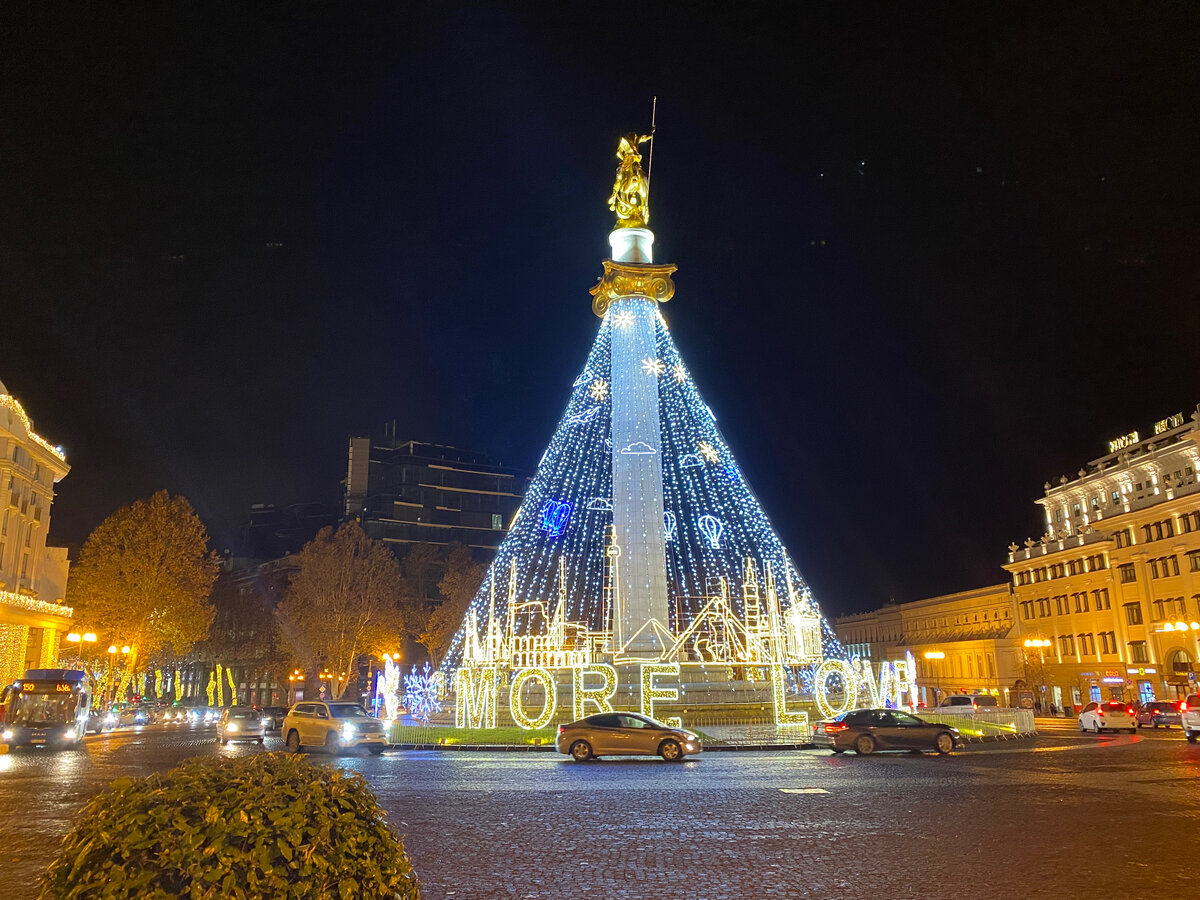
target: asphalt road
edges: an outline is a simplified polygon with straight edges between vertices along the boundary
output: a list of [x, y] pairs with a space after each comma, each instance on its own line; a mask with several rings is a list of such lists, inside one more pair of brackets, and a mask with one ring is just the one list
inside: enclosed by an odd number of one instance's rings
[[[618, 758], [578, 765], [552, 753], [405, 752], [338, 758], [337, 764], [367, 776], [404, 839], [428, 898], [687, 898], [691, 900], [766, 898], [1155, 897], [1189, 893], [1200, 848], [1200, 745], [1187, 745], [1178, 729], [1127, 736], [1082, 737], [1067, 719], [1035, 740], [975, 747], [946, 757], [905, 755], [832, 756], [825, 752], [714, 752], [681, 764]], [[85, 749], [56, 755], [25, 752], [0, 757], [0, 898], [35, 898], [37, 876], [53, 855], [72, 814], [90, 795], [117, 776], [167, 769], [189, 755], [262, 753], [256, 745], [218, 748], [211, 730], [156, 727], [88, 739]]]

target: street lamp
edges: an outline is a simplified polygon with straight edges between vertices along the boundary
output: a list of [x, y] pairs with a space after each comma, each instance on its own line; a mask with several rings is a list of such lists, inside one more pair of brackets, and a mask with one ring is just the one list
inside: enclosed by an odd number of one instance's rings
[[941, 697], [940, 680], [941, 660], [945, 659], [945, 652], [938, 650], [933, 650], [924, 652], [924, 659], [931, 661], [937, 661], [935, 666], [933, 666], [935, 673], [935, 708], [940, 702]]

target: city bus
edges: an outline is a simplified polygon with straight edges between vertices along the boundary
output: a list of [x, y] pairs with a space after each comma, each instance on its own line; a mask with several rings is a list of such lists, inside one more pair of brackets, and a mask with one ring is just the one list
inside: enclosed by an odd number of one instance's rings
[[0, 741], [12, 749], [23, 746], [62, 749], [79, 746], [85, 733], [90, 705], [84, 671], [63, 669], [29, 669], [20, 680], [4, 687], [0, 701], [5, 703], [4, 721]]

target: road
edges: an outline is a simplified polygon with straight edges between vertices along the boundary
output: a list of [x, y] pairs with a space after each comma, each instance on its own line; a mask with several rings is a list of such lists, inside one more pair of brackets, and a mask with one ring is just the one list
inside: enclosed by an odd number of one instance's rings
[[[683, 764], [613, 759], [577, 765], [553, 753], [404, 752], [339, 758], [337, 765], [366, 775], [405, 841], [429, 900], [582, 897], [712, 900], [800, 897], [876, 898], [1173, 896], [1190, 881], [1200, 837], [1200, 745], [1187, 745], [1177, 729], [1113, 737], [1080, 736], [1066, 720], [1035, 740], [979, 746], [945, 757], [905, 755], [833, 756], [823, 752], [713, 752]], [[210, 730], [156, 727], [89, 738], [85, 750], [52, 755], [40, 752], [0, 756], [1, 899], [36, 897], [36, 878], [53, 855], [73, 812], [93, 793], [117, 776], [167, 769], [187, 756], [262, 753], [254, 744], [219, 749]]]

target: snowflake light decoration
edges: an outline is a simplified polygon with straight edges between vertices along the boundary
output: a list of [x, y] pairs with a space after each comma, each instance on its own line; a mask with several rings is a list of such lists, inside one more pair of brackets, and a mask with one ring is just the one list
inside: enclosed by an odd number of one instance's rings
[[598, 378], [590, 385], [590, 394], [592, 398], [598, 401], [604, 401], [609, 396], [609, 384], [603, 379]]
[[673, 373], [677, 383], [683, 383], [686, 379], [686, 374], [682, 364], [676, 364], [673, 368]]
[[665, 370], [665, 365], [661, 359], [648, 357], [642, 361], [642, 367], [644, 372], [657, 376], [662, 374]]
[[709, 462], [717, 462], [719, 458], [719, 453], [709, 442], [701, 440], [697, 445], [697, 449], [701, 456]]
[[635, 314], [628, 310], [623, 310], [613, 315], [613, 323], [615, 326], [623, 329], [633, 324], [636, 318]]
[[405, 688], [404, 703], [414, 720], [427, 726], [432, 715], [443, 710], [440, 700], [442, 677], [440, 672], [432, 672], [429, 662], [426, 662], [422, 671], [418, 672], [417, 667], [413, 665], [411, 674], [404, 676]]

